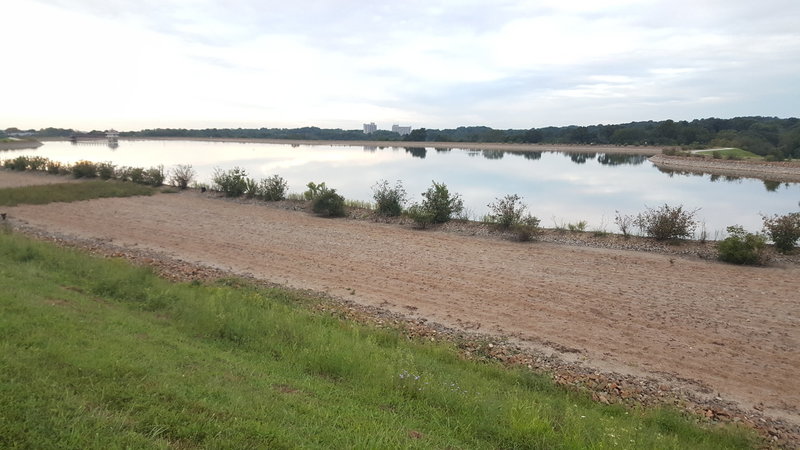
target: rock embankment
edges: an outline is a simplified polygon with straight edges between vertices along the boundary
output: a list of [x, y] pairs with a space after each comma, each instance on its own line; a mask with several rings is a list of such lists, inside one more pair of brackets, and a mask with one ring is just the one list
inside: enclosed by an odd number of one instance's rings
[[679, 156], [670, 156], [661, 154], [652, 156], [648, 159], [657, 167], [662, 170], [712, 174], [717, 175], [754, 178], [771, 181], [782, 182], [800, 182], [800, 164], [793, 162], [776, 162], [741, 160], [729, 160]]

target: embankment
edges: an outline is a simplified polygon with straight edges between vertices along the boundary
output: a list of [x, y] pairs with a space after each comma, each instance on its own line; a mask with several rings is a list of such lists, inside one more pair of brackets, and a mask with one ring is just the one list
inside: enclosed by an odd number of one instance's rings
[[800, 163], [794, 162], [777, 162], [742, 160], [728, 160], [678, 156], [670, 156], [659, 154], [648, 158], [655, 166], [662, 170], [712, 174], [717, 175], [754, 178], [771, 181], [782, 182], [800, 182]]

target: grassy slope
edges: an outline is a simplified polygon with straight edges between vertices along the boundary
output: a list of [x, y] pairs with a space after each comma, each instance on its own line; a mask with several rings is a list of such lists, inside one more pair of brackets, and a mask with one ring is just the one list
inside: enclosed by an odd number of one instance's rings
[[662, 410], [642, 412], [593, 403], [584, 396], [559, 389], [545, 378], [488, 364], [463, 361], [448, 344], [410, 342], [394, 331], [367, 328], [310, 310], [309, 301], [284, 292], [223, 283], [207, 286], [169, 283], [125, 262], [99, 259], [30, 240], [17, 234], [0, 233], [0, 372], [0, 447], [57, 448], [166, 447], [291, 447], [384, 448], [388, 447], [455, 448], [731, 448], [752, 446], [752, 435], [731, 428], [703, 430], [675, 413]]
[[0, 189], [0, 206], [15, 206], [21, 204], [44, 204], [52, 202], [67, 202], [109, 197], [123, 197], [141, 195], [151, 195], [156, 192], [154, 188], [137, 184], [112, 181], [91, 180], [79, 183], [62, 183]]

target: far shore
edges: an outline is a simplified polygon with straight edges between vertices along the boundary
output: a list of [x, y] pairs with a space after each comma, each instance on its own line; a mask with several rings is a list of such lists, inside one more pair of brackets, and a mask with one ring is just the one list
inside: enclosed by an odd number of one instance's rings
[[[570, 153], [591, 153], [653, 155], [660, 154], [664, 147], [644, 146], [585, 145], [571, 144], [536, 144], [502, 143], [454, 142], [383, 141], [331, 140], [299, 140], [277, 139], [237, 138], [163, 137], [126, 137], [119, 140], [165, 140], [211, 142], [260, 143], [291, 145], [346, 146], [358, 146], [383, 148], [398, 147], [418, 147], [456, 149], [512, 151], [521, 152], [541, 152], [554, 151]], [[42, 139], [46, 141], [67, 140], [62, 138], [55, 139]]]

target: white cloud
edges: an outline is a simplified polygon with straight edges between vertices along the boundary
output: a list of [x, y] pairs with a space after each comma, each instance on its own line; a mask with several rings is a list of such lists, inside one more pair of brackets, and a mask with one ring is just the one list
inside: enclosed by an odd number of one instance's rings
[[528, 2], [507, 0], [498, 2], [420, 1], [384, 3], [296, 1], [267, 4], [253, 0], [130, 1], [126, 0], [36, 0], [5, 5], [8, 19], [0, 30], [0, 41], [13, 44], [3, 80], [4, 94], [0, 126], [116, 128], [220, 126], [296, 126], [311, 125], [357, 128], [365, 121], [410, 123], [415, 126], [442, 127], [477, 124], [506, 128], [672, 118], [745, 115], [800, 115], [796, 74], [800, 72], [800, 5], [788, 0], [742, 1], [544, 1]]

